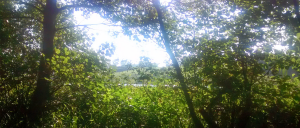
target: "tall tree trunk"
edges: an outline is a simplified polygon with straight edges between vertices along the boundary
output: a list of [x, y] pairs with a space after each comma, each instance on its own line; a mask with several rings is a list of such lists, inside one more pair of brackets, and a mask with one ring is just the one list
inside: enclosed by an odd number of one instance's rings
[[30, 105], [29, 112], [30, 124], [35, 124], [39, 125], [40, 123], [40, 118], [42, 114], [45, 109], [46, 102], [50, 99], [50, 86], [51, 82], [46, 79], [50, 79], [51, 69], [50, 65], [46, 62], [50, 62], [54, 52], [54, 45], [53, 45], [55, 33], [55, 25], [56, 17], [58, 12], [58, 8], [56, 6], [57, 0], [46, 0], [46, 5], [43, 12], [44, 16], [43, 23], [43, 40], [41, 48], [42, 48], [42, 53], [44, 54], [40, 59], [39, 71], [38, 73], [37, 86], [32, 96], [32, 100]]
[[184, 95], [186, 99], [188, 107], [189, 107], [190, 115], [192, 118], [195, 125], [195, 127], [200, 128], [204, 128], [203, 124], [201, 122], [198, 118], [195, 112], [193, 104], [189, 94], [188, 93], [187, 87], [184, 81], [184, 76], [183, 78], [182, 72], [176, 59], [173, 53], [170, 48], [170, 43], [169, 38], [167, 34], [162, 20], [163, 16], [160, 8], [160, 4], [159, 0], [153, 0], [153, 4], [156, 9], [158, 16], [159, 23], [160, 25], [160, 29], [162, 33], [164, 39], [164, 43], [166, 50], [170, 57], [172, 61], [173, 65], [175, 68], [177, 73], [177, 77], [180, 82], [181, 87], [184, 93]]
[[[242, 67], [242, 72], [244, 79], [244, 89], [245, 87], [244, 92], [246, 93], [245, 96], [245, 105], [243, 110], [242, 108], [242, 112], [239, 117], [237, 127], [239, 128], [243, 128], [247, 127], [247, 126], [249, 123], [249, 121], [251, 117], [251, 109], [252, 105], [251, 94], [251, 85], [248, 80], [247, 73], [247, 67], [248, 69], [246, 61], [247, 60], [246, 55], [242, 55], [241, 61]], [[243, 50], [242, 50], [243, 52], [245, 51]], [[245, 54], [244, 52], [243, 54]]]

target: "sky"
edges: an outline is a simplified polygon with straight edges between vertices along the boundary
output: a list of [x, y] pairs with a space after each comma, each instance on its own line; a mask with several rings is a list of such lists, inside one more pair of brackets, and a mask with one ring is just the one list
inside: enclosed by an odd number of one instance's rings
[[[76, 20], [76, 24], [81, 25], [94, 24], [89, 26], [88, 34], [94, 34], [95, 40], [92, 46], [96, 51], [102, 43], [113, 43], [116, 48], [115, 51], [114, 55], [110, 58], [112, 62], [117, 59], [122, 60], [126, 60], [134, 64], [137, 64], [142, 56], [145, 56], [150, 58], [152, 62], [157, 63], [159, 67], [162, 67], [166, 65], [164, 62], [169, 61], [169, 57], [166, 51], [162, 48], [157, 45], [154, 40], [145, 42], [146, 41], [140, 41], [142, 42], [135, 41], [126, 36], [121, 33], [116, 37], [112, 36], [114, 30], [115, 31], [121, 31], [121, 27], [103, 25], [109, 22], [102, 18], [97, 14], [93, 14], [87, 19], [80, 15], [83, 13], [80, 11], [75, 11], [74, 16]], [[160, 0], [162, 4], [172, 1], [170, 0]], [[95, 24], [100, 24], [98, 25], [93, 25]]]
[[[92, 46], [96, 51], [102, 43], [113, 43], [116, 49], [114, 55], [110, 58], [112, 63], [114, 60], [119, 59], [119, 65], [121, 60], [126, 60], [134, 64], [137, 64], [142, 56], [145, 56], [150, 58], [152, 62], [157, 63], [159, 67], [167, 66], [165, 62], [170, 62], [169, 56], [168, 55], [164, 48], [159, 47], [155, 41], [146, 41], [148, 42], [143, 41], [139, 42], [129, 38], [121, 33], [117, 36], [118, 37], [113, 36], [113, 31], [121, 31], [122, 29], [121, 27], [113, 26], [108, 26], [104, 24], [109, 24], [109, 22], [102, 18], [97, 14], [91, 14], [90, 18], [86, 19], [82, 16], [82, 12], [80, 11], [75, 11], [74, 15], [76, 20], [76, 24], [79, 25], [85, 25], [90, 24], [88, 34], [94, 34], [95, 40]], [[275, 45], [277, 46], [272, 47], [279, 50], [286, 49], [286, 47], [283, 47], [279, 45]], [[160, 0], [162, 4], [166, 4], [172, 0]]]

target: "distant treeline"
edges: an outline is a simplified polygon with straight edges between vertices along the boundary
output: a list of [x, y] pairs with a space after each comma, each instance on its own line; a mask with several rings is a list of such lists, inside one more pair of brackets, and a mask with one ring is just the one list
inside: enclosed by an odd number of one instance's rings
[[[299, 72], [298, 72], [291, 67], [288, 68], [290, 69], [280, 69], [278, 72], [279, 75], [287, 75], [292, 77], [293, 74], [295, 74], [294, 77], [297, 77], [299, 74]], [[116, 72], [121, 72], [130, 70], [132, 69], [125, 65], [121, 65], [123, 66], [114, 67], [116, 70]], [[269, 75], [273, 76], [272, 75], [271, 71], [270, 70]], [[132, 67], [135, 67], [139, 65], [137, 65], [132, 65]], [[259, 61], [259, 63], [263, 63], [265, 62]], [[267, 70], [266, 71], [267, 73]]]

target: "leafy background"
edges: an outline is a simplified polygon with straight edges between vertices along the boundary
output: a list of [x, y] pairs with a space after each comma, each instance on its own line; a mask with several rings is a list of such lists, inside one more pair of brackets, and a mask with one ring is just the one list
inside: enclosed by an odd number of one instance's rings
[[[300, 22], [299, 9], [299, 1], [293, 0], [274, 0], [270, 1], [262, 0], [230, 0], [226, 1], [174, 0], [157, 10], [153, 1], [133, 0], [117, 0], [93, 1], [70, 0], [66, 1], [46, 0], [36, 0], [16, 1], [2, 0], [0, 4], [0, 127], [167, 127], [198, 127], [192, 115], [187, 102], [185, 90], [189, 96], [196, 115], [203, 127], [239, 127], [245, 127], [296, 128], [300, 126], [300, 97], [299, 93], [300, 89], [299, 26]], [[181, 86], [182, 82], [179, 78], [178, 70], [174, 64], [163, 67], [159, 67], [146, 57], [142, 57], [138, 65], [124, 63], [122, 68], [111, 64], [108, 57], [114, 53], [114, 46], [107, 44], [102, 45], [98, 51], [94, 51], [91, 47], [94, 38], [87, 34], [87, 27], [75, 27], [73, 14], [74, 10], [80, 10], [84, 12], [84, 16], [88, 17], [92, 13], [97, 13], [112, 23], [122, 25], [122, 33], [139, 41], [138, 36], [143, 36], [148, 40], [155, 40], [162, 48], [166, 48], [165, 42], [169, 43], [171, 51], [178, 62], [186, 87]], [[49, 98], [40, 104], [40, 114], [35, 122], [30, 112], [34, 95], [39, 86], [38, 81], [41, 64], [49, 67], [50, 78], [41, 78], [49, 81]], [[53, 55], [43, 63], [42, 59], [45, 55], [43, 44], [47, 44], [44, 39], [45, 28], [44, 15], [51, 2], [61, 11], [55, 16], [55, 34], [53, 40]], [[163, 14], [163, 25], [170, 42], [165, 41], [158, 12]], [[274, 49], [275, 45], [287, 46], [287, 50]]]

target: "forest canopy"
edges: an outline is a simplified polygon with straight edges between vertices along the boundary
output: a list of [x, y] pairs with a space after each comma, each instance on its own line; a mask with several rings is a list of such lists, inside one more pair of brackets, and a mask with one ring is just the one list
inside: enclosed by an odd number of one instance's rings
[[[299, 0], [175, 0], [162, 4], [160, 0], [0, 0], [0, 127], [146, 127], [182, 127], [217, 128], [300, 128], [300, 25]], [[88, 18], [92, 14], [98, 14], [109, 23], [104, 25], [122, 27], [121, 33], [135, 40], [140, 41], [141, 46], [146, 41], [153, 41], [166, 51], [170, 58], [170, 65], [160, 68], [147, 57], [141, 57], [139, 64], [135, 65], [123, 61], [123, 67], [116, 67], [108, 57], [114, 54], [115, 46], [109, 43], [103, 44], [96, 51], [91, 46], [95, 38], [102, 38], [101, 35], [88, 35], [89, 29], [88, 25], [77, 25], [74, 20], [74, 11], [82, 11], [84, 17]], [[280, 46], [285, 49], [276, 49], [275, 46]], [[143, 42], [138, 38], [143, 37]]]

